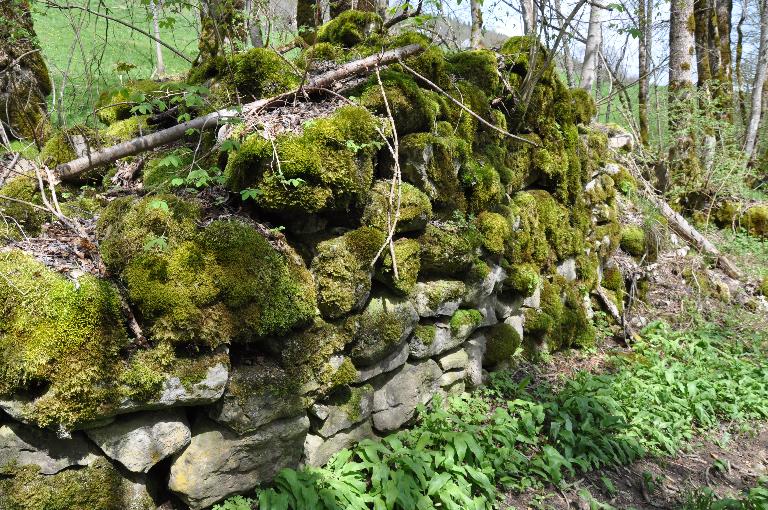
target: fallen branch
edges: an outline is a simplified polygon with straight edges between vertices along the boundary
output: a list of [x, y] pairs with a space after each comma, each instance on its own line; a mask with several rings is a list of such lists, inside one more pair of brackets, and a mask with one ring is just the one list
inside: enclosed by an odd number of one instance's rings
[[424, 50], [421, 45], [413, 44], [350, 62], [338, 68], [311, 79], [301, 88], [269, 98], [261, 99], [238, 108], [222, 109], [163, 130], [143, 136], [109, 147], [99, 150], [56, 167], [56, 173], [63, 180], [72, 180], [90, 169], [170, 143], [180, 139], [191, 130], [201, 130], [215, 128], [220, 121], [234, 118], [251, 112], [260, 110], [278, 102], [296, 96], [299, 92], [317, 90], [329, 87], [335, 83], [366, 71], [380, 65], [385, 65], [419, 53]]
[[653, 187], [640, 173], [636, 167], [630, 164], [630, 169], [633, 176], [642, 186], [640, 191], [647, 200], [653, 204], [668, 221], [670, 226], [675, 232], [700, 251], [715, 258], [717, 266], [721, 268], [728, 276], [736, 280], [742, 281], [743, 277], [735, 266], [716, 246], [697, 230], [681, 215], [672, 209], [666, 201], [659, 197]]

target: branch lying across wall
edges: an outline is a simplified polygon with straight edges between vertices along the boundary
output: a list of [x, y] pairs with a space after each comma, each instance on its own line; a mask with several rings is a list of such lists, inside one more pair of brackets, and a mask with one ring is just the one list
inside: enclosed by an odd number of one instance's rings
[[243, 105], [241, 109], [237, 108], [222, 109], [163, 130], [143, 136], [87, 154], [72, 161], [57, 166], [55, 171], [62, 180], [73, 180], [90, 169], [113, 162], [119, 159], [141, 153], [180, 139], [191, 130], [202, 130], [215, 128], [221, 121], [226, 121], [251, 112], [262, 110], [282, 101], [301, 96], [299, 92], [319, 90], [330, 87], [337, 82], [369, 71], [378, 66], [389, 64], [417, 54], [423, 51], [423, 46], [413, 44], [350, 62], [311, 79], [301, 87], [289, 92]]

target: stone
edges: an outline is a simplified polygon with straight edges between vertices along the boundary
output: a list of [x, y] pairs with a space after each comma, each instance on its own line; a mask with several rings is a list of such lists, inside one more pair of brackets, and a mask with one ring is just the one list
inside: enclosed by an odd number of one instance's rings
[[406, 363], [409, 355], [409, 343], [405, 342], [396, 351], [373, 365], [358, 369], [358, 377], [357, 382], [359, 383], [367, 381], [381, 374], [393, 371]]
[[281, 390], [286, 376], [284, 370], [275, 363], [268, 361], [259, 361], [249, 365], [244, 364], [233, 366], [227, 389], [221, 399], [208, 409], [208, 416], [241, 435], [254, 431], [260, 427], [277, 419], [293, 417], [304, 412], [305, 404], [304, 400], [298, 392]]
[[331, 399], [330, 404], [324, 405], [327, 412], [327, 416], [320, 427], [315, 431], [318, 435], [324, 438], [329, 438], [342, 430], [347, 429], [358, 423], [367, 420], [371, 415], [373, 404], [373, 398], [374, 392], [373, 387], [369, 385], [348, 389], [334, 398]]
[[137, 473], [146, 473], [161, 460], [178, 452], [190, 442], [191, 434], [185, 411], [178, 409], [171, 409], [163, 411], [135, 413], [121, 418], [112, 424], [99, 428], [86, 430], [86, 434], [110, 458], [117, 461], [130, 471]]
[[340, 432], [327, 439], [320, 436], [311, 434], [307, 435], [304, 445], [304, 465], [315, 467], [319, 467], [325, 465], [332, 455], [343, 449], [351, 447], [364, 439], [371, 439], [376, 437], [370, 421], [366, 420], [351, 428]]
[[415, 331], [409, 342], [410, 356], [413, 359], [426, 359], [450, 350], [460, 345], [469, 335], [471, 331], [463, 331], [462, 335], [454, 334], [448, 322], [438, 322], [431, 325], [418, 326]]
[[416, 408], [419, 404], [427, 404], [436, 392], [438, 387], [437, 382], [442, 373], [435, 361], [429, 359], [413, 364], [407, 364], [393, 376], [383, 378], [374, 382], [375, 389], [373, 411], [373, 427], [380, 432], [390, 432], [399, 428], [410, 420], [414, 416]]
[[309, 425], [309, 419], [304, 415], [297, 417], [273, 422], [248, 435], [240, 436], [205, 417], [200, 417], [193, 426], [191, 442], [184, 451], [176, 456], [170, 469], [169, 488], [176, 494], [193, 510], [201, 510], [232, 495], [244, 493], [272, 480], [282, 468], [296, 467], [301, 459], [305, 439]]
[[489, 297], [499, 291], [504, 281], [507, 277], [507, 273], [500, 265], [493, 264], [485, 278], [478, 282], [467, 284], [468, 288], [465, 294], [463, 304], [471, 307], [478, 308], [480, 304]]
[[575, 258], [571, 257], [557, 265], [556, 270], [557, 274], [563, 277], [568, 281], [575, 281], [578, 276], [576, 270], [576, 262]]
[[541, 305], [541, 291], [542, 287], [540, 281], [539, 283], [534, 291], [531, 296], [528, 297], [523, 300], [522, 306], [530, 308], [534, 308], [538, 309]]
[[353, 362], [358, 369], [371, 365], [385, 358], [398, 350], [409, 336], [418, 322], [419, 316], [414, 306], [409, 300], [385, 295], [381, 295], [371, 299], [363, 313], [355, 317], [355, 332], [350, 353]]
[[621, 133], [616, 135], [608, 137], [608, 147], [617, 150], [622, 149], [631, 150], [633, 146], [634, 142], [633, 136], [628, 133]]
[[464, 282], [457, 280], [433, 280], [417, 283], [411, 298], [419, 317], [451, 316], [460, 306], [464, 300], [466, 292], [466, 286]]
[[122, 501], [121, 509], [126, 510], [154, 510], [158, 507], [153, 496], [158, 491], [152, 490], [151, 484], [147, 477], [143, 474], [129, 473], [121, 476], [121, 487], [120, 494]]
[[452, 370], [454, 371], [445, 372], [438, 380], [438, 385], [442, 388], [448, 387], [459, 381], [463, 381], [465, 376], [465, 370]]
[[495, 296], [490, 296], [476, 305], [476, 309], [480, 312], [483, 317], [483, 319], [477, 327], [486, 327], [494, 325], [498, 322], [495, 306], [496, 298]]
[[465, 371], [465, 379], [470, 387], [478, 387], [484, 383], [483, 359], [485, 354], [487, 339], [482, 330], [477, 332], [464, 344], [463, 349], [467, 352], [468, 362]]
[[498, 295], [494, 302], [495, 311], [496, 313], [497, 321], [502, 321], [508, 317], [518, 312], [525, 301], [519, 298], [511, 299]]
[[467, 352], [463, 349], [457, 349], [438, 358], [437, 362], [441, 369], [445, 371], [460, 369], [464, 369], [469, 363], [469, 358]]
[[522, 313], [505, 318], [504, 323], [510, 325], [516, 330], [519, 335], [521, 340], [523, 339], [525, 317]]
[[30, 426], [25, 426], [19, 423], [8, 423], [0, 426], [0, 468], [12, 463], [19, 466], [35, 465], [39, 467], [39, 474], [51, 475], [70, 467], [91, 465], [99, 456], [95, 448], [91, 446], [86, 437], [80, 433], [73, 433], [71, 438], [60, 438], [53, 432]]

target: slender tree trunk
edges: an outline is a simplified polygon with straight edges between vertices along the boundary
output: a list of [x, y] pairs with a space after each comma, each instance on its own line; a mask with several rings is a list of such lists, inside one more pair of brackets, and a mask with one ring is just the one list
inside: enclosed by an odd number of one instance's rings
[[[574, 66], [570, 46], [570, 38], [566, 34], [563, 38], [563, 60], [567, 83], [569, 87], [574, 87]], [[563, 16], [561, 9], [561, 0], [555, 0], [554, 3], [558, 20], [559, 30], [564, 31]]]
[[483, 28], [482, 5], [482, 0], [470, 0], [471, 21], [470, 44], [471, 48], [477, 49], [482, 47], [482, 32]]
[[525, 34], [530, 34], [535, 33], [536, 29], [536, 9], [534, 0], [521, 0], [521, 9], [523, 21], [523, 26]]
[[246, 28], [251, 44], [254, 48], [263, 48], [264, 44], [261, 23], [257, 14], [256, 6], [253, 0], [246, 0], [245, 4], [246, 20]]
[[591, 5], [589, 21], [588, 32], [585, 49], [584, 60], [582, 70], [580, 86], [590, 92], [596, 79], [596, 73], [598, 61], [598, 53], [600, 49], [602, 41], [602, 21], [604, 13], [604, 8], [595, 3]]
[[750, 160], [754, 158], [758, 128], [763, 106], [762, 101], [763, 96], [762, 92], [765, 85], [768, 68], [768, 0], [760, 0], [760, 32], [759, 55], [752, 90], [751, 106], [745, 139], [745, 152]]
[[693, 0], [695, 25], [694, 34], [695, 38], [697, 77], [697, 84], [700, 89], [712, 80], [712, 74], [710, 60], [710, 48], [709, 19], [711, 15], [710, 4], [711, 0]]
[[733, 5], [732, 0], [715, 0], [717, 12], [718, 34], [720, 65], [718, 77], [722, 85], [722, 92], [726, 95], [726, 100], [732, 101], [733, 91], [732, 59], [731, 56], [731, 20]]
[[[640, 34], [638, 40], [638, 72], [639, 76], [638, 87], [638, 104], [639, 126], [640, 141], [643, 146], [647, 147], [649, 143], [648, 110], [649, 66], [648, 62], [650, 34], [651, 27], [648, 21], [647, 12], [650, 8], [650, 4], [646, 9], [646, 0], [638, 0], [638, 17]], [[649, 0], [649, 5], [653, 0]]]
[[738, 92], [737, 99], [739, 112], [741, 120], [743, 126], [746, 126], [747, 118], [746, 103], [744, 89], [744, 80], [741, 66], [743, 53], [743, 41], [744, 37], [743, 30], [743, 25], [745, 21], [747, 8], [748, 4], [748, 0], [742, 0], [740, 17], [737, 26], [736, 62], [735, 64], [736, 84]]
[[48, 124], [46, 102], [46, 96], [52, 92], [52, 84], [38, 45], [28, 0], [0, 0], [0, 121], [11, 139], [31, 139], [40, 147], [46, 134]]
[[301, 37], [309, 44], [314, 43], [316, 35], [316, 30], [322, 23], [322, 6], [318, 0], [297, 0], [296, 17], [297, 28]]
[[690, 128], [691, 124], [693, 79], [694, 31], [691, 21], [694, 16], [692, 0], [670, 0], [670, 44], [668, 94], [669, 123], [671, 139], [668, 175], [663, 187], [676, 187], [675, 191], [690, 190], [690, 185], [700, 178], [700, 170], [695, 148], [695, 142]]
[[[155, 38], [159, 40], [160, 39], [159, 16], [158, 10], [159, 6], [154, 0], [150, 0], [149, 4], [153, 19], [153, 29]], [[165, 68], [162, 49], [162, 46], [159, 42], [155, 41], [155, 45], [157, 64], [156, 72], [158, 76], [163, 76], [165, 73]]]
[[230, 51], [234, 51], [245, 39], [244, 0], [201, 0], [200, 5], [201, 29], [198, 45], [199, 53], [194, 64], [199, 65], [212, 59], [225, 54], [228, 46]]

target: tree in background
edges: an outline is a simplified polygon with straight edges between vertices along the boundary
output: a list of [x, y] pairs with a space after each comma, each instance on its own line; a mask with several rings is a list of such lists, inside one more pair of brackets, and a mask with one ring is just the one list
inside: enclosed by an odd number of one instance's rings
[[217, 57], [225, 54], [228, 46], [231, 52], [245, 40], [245, 31], [244, 0], [200, 0], [200, 35], [198, 47], [199, 52], [195, 63], [198, 65]]
[[591, 92], [597, 77], [598, 58], [602, 42], [602, 22], [605, 10], [602, 6], [595, 2], [591, 6], [589, 19], [588, 32], [585, 48], [581, 77], [580, 86], [586, 90]]
[[52, 87], [47, 67], [41, 54], [34, 28], [28, 0], [0, 0], [0, 121], [4, 125], [3, 138], [20, 139], [32, 139], [39, 145], [45, 136], [47, 123], [45, 98], [51, 91]]
[[647, 148], [649, 144], [648, 104], [649, 96], [650, 68], [649, 62], [652, 51], [652, 40], [653, 0], [638, 0], [638, 7], [637, 11], [638, 23], [638, 117], [640, 143]]
[[758, 60], [752, 90], [752, 97], [750, 113], [745, 136], [745, 152], [749, 160], [753, 160], [755, 156], [755, 151], [759, 126], [763, 112], [763, 91], [766, 83], [766, 79], [768, 72], [768, 1], [760, 0], [760, 38]]

